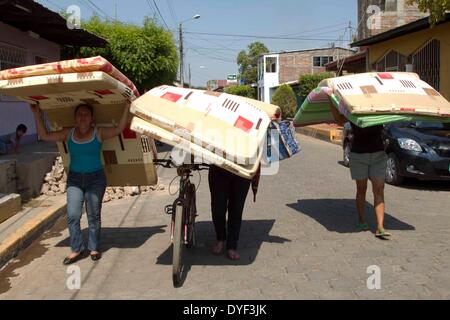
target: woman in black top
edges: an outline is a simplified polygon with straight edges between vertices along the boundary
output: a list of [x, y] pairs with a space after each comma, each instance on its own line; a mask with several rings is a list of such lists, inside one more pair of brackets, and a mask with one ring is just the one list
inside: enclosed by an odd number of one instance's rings
[[[356, 228], [360, 231], [367, 231], [369, 228], [365, 220], [365, 210], [366, 194], [369, 179], [372, 184], [372, 188], [374, 196], [374, 206], [377, 223], [376, 236], [382, 238], [391, 236], [384, 228], [385, 203], [384, 198], [385, 176], [387, 161], [382, 137], [383, 125], [366, 128], [360, 128], [351, 123], [353, 134], [353, 139], [351, 144], [350, 161], [350, 168], [352, 179], [356, 181], [357, 191], [356, 198], [356, 202], [359, 218], [359, 222]], [[342, 125], [348, 120], [339, 113], [333, 105], [330, 105], [330, 109], [337, 122]]]

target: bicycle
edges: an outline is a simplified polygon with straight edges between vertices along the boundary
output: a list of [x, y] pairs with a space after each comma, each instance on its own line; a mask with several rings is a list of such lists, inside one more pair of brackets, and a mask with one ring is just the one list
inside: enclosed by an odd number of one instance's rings
[[191, 183], [190, 179], [193, 171], [209, 170], [209, 166], [204, 164], [185, 164], [178, 166], [170, 160], [154, 160], [154, 164], [159, 165], [165, 168], [176, 168], [178, 176], [180, 177], [180, 185], [178, 197], [172, 204], [165, 207], [165, 213], [172, 215], [171, 224], [171, 240], [173, 248], [172, 271], [172, 276], [173, 284], [176, 288], [180, 285], [182, 268], [181, 260], [183, 244], [189, 249], [195, 247], [195, 220], [197, 216], [196, 203], [196, 189], [195, 185]]

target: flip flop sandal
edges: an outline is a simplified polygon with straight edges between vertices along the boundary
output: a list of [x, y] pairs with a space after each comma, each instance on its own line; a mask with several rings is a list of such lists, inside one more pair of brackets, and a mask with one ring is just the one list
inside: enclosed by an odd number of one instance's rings
[[358, 225], [357, 223], [356, 229], [357, 227], [357, 231], [361, 232], [362, 231], [368, 231], [369, 229], [369, 227], [367, 223], [359, 223]]
[[376, 234], [375, 235], [376, 237], [381, 238], [391, 237], [392, 235], [384, 230], [385, 229], [380, 229], [382, 230], [377, 230]]

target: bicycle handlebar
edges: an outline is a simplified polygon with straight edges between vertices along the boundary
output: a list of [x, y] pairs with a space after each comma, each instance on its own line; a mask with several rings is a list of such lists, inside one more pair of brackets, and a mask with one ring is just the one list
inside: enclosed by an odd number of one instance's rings
[[205, 170], [209, 170], [210, 165], [206, 164], [188, 164], [176, 165], [172, 160], [162, 159], [156, 159], [152, 161], [155, 165], [164, 167], [165, 168], [179, 168], [184, 166], [188, 166], [192, 170], [201, 171]]

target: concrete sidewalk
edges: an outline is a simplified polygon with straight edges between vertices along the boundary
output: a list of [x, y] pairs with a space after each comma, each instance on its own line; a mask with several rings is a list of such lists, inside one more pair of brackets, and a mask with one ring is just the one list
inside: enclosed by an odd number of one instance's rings
[[56, 197], [42, 196], [33, 200], [26, 204], [20, 212], [0, 224], [0, 268], [17, 255], [22, 250], [29, 246], [33, 241], [39, 237], [55, 223], [57, 219], [63, 215], [66, 211], [66, 195], [61, 195]]

